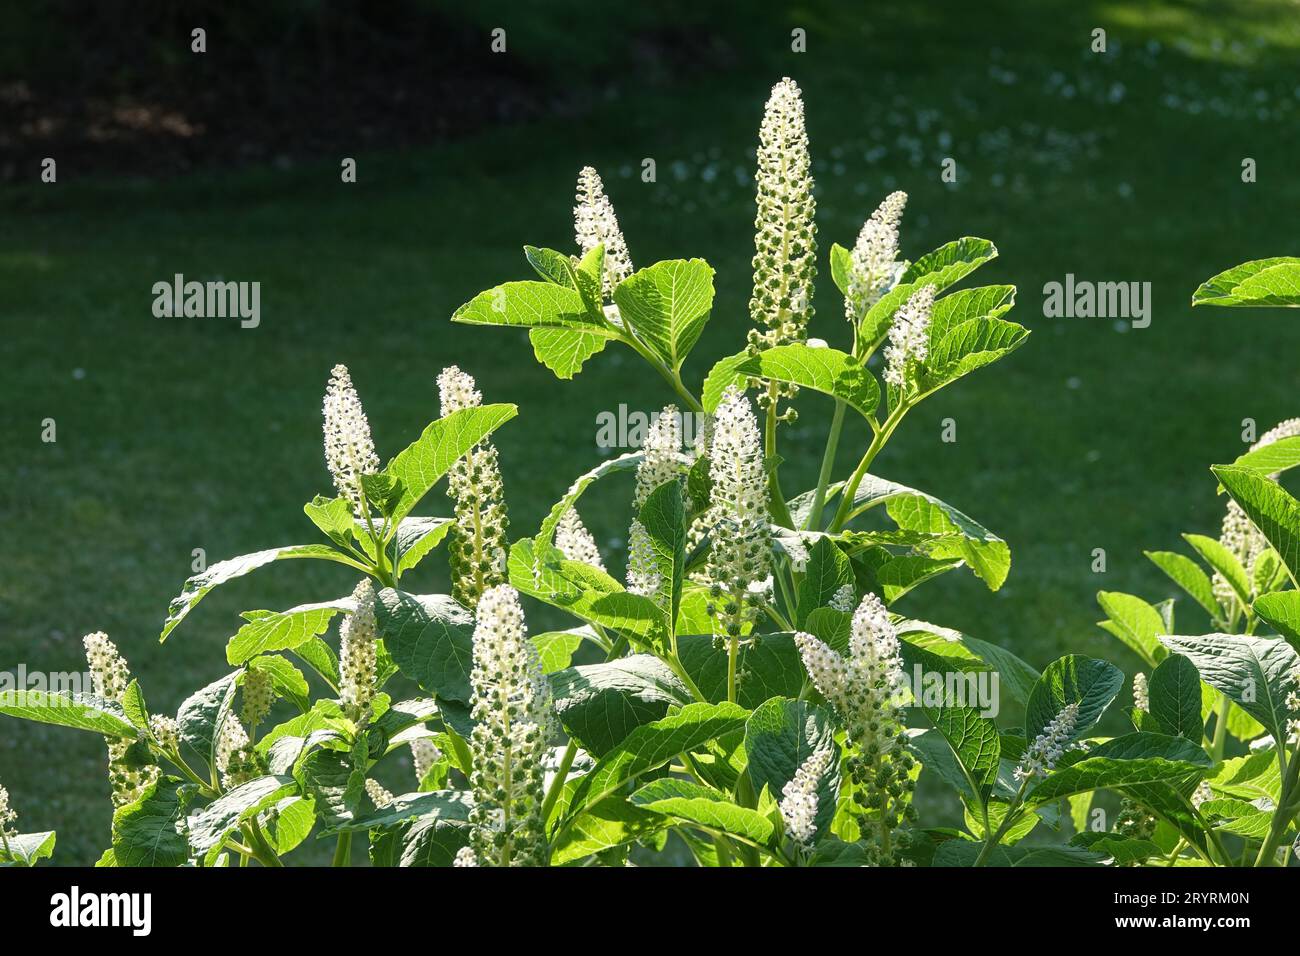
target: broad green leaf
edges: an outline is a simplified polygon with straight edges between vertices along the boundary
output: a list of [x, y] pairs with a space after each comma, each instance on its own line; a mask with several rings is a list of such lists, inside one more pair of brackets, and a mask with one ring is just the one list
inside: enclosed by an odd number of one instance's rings
[[556, 328], [577, 330], [613, 337], [616, 332], [591, 310], [578, 291], [555, 283], [529, 280], [508, 282], [480, 293], [453, 313], [452, 321], [468, 324], [537, 328]]
[[849, 283], [852, 267], [852, 254], [849, 249], [837, 243], [832, 243], [829, 253], [832, 280], [842, 295], [848, 296]]
[[843, 586], [853, 584], [854, 578], [849, 558], [827, 536], [816, 540], [809, 550], [809, 559], [798, 589], [798, 600], [796, 612], [796, 624], [801, 628], [814, 610], [827, 606], [829, 602]]
[[715, 412], [727, 388], [734, 385], [743, 390], [750, 378], [749, 374], [739, 371], [752, 357], [746, 350], [736, 354], [722, 358], [711, 368], [704, 381], [700, 400], [705, 412], [711, 413]]
[[149, 714], [142, 690], [137, 679], [133, 678], [123, 693], [121, 704], [124, 714], [133, 726], [139, 730], [146, 731], [149, 726]]
[[1261, 307], [1266, 306], [1300, 306], [1300, 257], [1273, 257], [1247, 262], [1222, 272], [1203, 283], [1193, 294], [1192, 306], [1203, 305]]
[[[1101, 866], [1105, 861], [1107, 856], [1083, 848], [1067, 846], [1008, 846], [1000, 845], [993, 849], [986, 860], [985, 867], [1062, 867]], [[973, 866], [984, 844], [960, 839], [949, 839], [942, 843], [936, 851], [932, 863], [933, 867], [969, 867]]]
[[1154, 667], [1165, 654], [1159, 642], [1159, 637], [1166, 633], [1165, 623], [1156, 608], [1140, 598], [1126, 593], [1100, 591], [1097, 595], [1097, 601], [1110, 620], [1098, 624], [1118, 638], [1142, 658], [1148, 666]]
[[180, 707], [177, 717], [182, 744], [190, 748], [215, 772], [216, 763], [215, 756], [220, 729], [230, 711], [242, 670], [227, 675], [208, 685], [184, 701]]
[[1300, 579], [1300, 502], [1275, 482], [1253, 471], [1230, 466], [1214, 466], [1212, 470], [1232, 497], [1273, 547], [1289, 572], [1293, 582]]
[[316, 822], [314, 802], [306, 798], [295, 796], [283, 799], [274, 806], [274, 819], [264, 828], [271, 845], [279, 855], [283, 856], [297, 847], [308, 837]]
[[345, 825], [359, 813], [364, 792], [365, 774], [355, 766], [351, 753], [332, 750], [318, 749], [306, 754], [297, 764], [294, 775], [304, 795], [313, 798], [319, 818], [325, 827]]
[[675, 622], [680, 606], [686, 560], [687, 523], [680, 481], [671, 480], [652, 491], [640, 508], [639, 519], [647, 534], [650, 546], [649, 556], [654, 565], [659, 583], [658, 592], [651, 599], [666, 612], [667, 621]]
[[1167, 657], [1155, 669], [1150, 678], [1148, 688], [1150, 713], [1169, 734], [1186, 738], [1195, 743], [1200, 743], [1204, 729], [1201, 713], [1202, 694], [1200, 676], [1195, 665], [1186, 657], [1175, 654]]
[[1121, 837], [1109, 832], [1084, 832], [1078, 834], [1071, 840], [1071, 844], [1110, 857], [1116, 865], [1126, 866], [1139, 865], [1152, 858], [1164, 857], [1165, 853], [1155, 842], [1145, 839]]
[[1191, 597], [1214, 619], [1218, 618], [1221, 612], [1214, 594], [1211, 579], [1194, 561], [1184, 555], [1175, 552], [1161, 551], [1145, 551], [1146, 556]]
[[818, 779], [817, 794], [816, 835], [820, 837], [826, 834], [835, 815], [840, 789], [840, 750], [834, 739], [835, 729], [830, 712], [805, 701], [775, 697], [754, 710], [746, 723], [744, 745], [749, 760], [748, 771], [755, 793], [765, 788], [778, 797], [803, 765], [819, 750], [830, 750], [830, 760]]
[[965, 779], [966, 784], [982, 804], [986, 804], [996, 782], [1000, 763], [1001, 746], [999, 734], [995, 724], [972, 707], [952, 704], [937, 708], [925, 707], [926, 713], [953, 752]]
[[940, 293], [998, 254], [992, 243], [982, 239], [967, 237], [949, 243], [929, 253], [911, 265], [900, 278], [899, 284], [883, 296], [867, 313], [860, 325], [859, 340], [873, 350], [885, 336], [897, 311], [911, 295], [924, 286], [931, 285]]
[[1230, 585], [1244, 607], [1250, 607], [1250, 583], [1246, 572], [1238, 559], [1216, 539], [1196, 534], [1183, 534], [1184, 538], [1212, 568], [1220, 574]]
[[595, 640], [596, 632], [586, 625], [580, 627], [562, 631], [549, 632], [529, 637], [537, 651], [544, 674], [553, 674], [570, 666], [573, 654], [577, 651], [584, 639]]
[[338, 691], [340, 682], [339, 668], [337, 656], [331, 647], [318, 637], [311, 639], [294, 649], [293, 653], [316, 672], [333, 690]]
[[1232, 463], [1233, 467], [1242, 468], [1266, 475], [1273, 476], [1300, 465], [1300, 436], [1292, 436], [1275, 441], [1263, 446], [1255, 448], [1241, 455]]
[[111, 738], [135, 739], [139, 732], [131, 723], [120, 705], [115, 702], [84, 694], [61, 691], [53, 692], [21, 689], [0, 692], [0, 714], [43, 723], [96, 732]]
[[662, 261], [636, 272], [619, 284], [613, 296], [623, 321], [641, 341], [649, 344], [669, 368], [678, 370], [698, 339], [709, 317], [714, 295], [712, 268], [702, 259]]
[[287, 795], [296, 792], [298, 786], [291, 776], [263, 776], [247, 782], [223, 795], [188, 818], [189, 844], [193, 850], [211, 860], [230, 834], [243, 822], [255, 816]]
[[610, 340], [605, 334], [566, 328], [530, 328], [529, 337], [535, 356], [539, 362], [554, 373], [560, 380], [570, 380], [579, 372], [586, 361], [603, 350]]
[[346, 832], [394, 827], [419, 818], [434, 816], [454, 821], [467, 821], [473, 805], [472, 797], [467, 791], [444, 790], [424, 792], [413, 792], [394, 796], [391, 804], [359, 813], [352, 818], [322, 830], [318, 837], [323, 838]]
[[[981, 662], [998, 675], [998, 690], [1005, 689], [1020, 706], [1026, 705], [1033, 688], [1041, 676], [1040, 672], [1010, 651], [1000, 646], [949, 628], [914, 619], [907, 619], [896, 622], [899, 635], [911, 643], [942, 657], [963, 658]], [[963, 671], [976, 669], [963, 664], [958, 665]]]
[[317, 494], [312, 501], [304, 505], [304, 512], [318, 529], [338, 545], [345, 546], [348, 542], [355, 519], [351, 502], [347, 497], [341, 496], [329, 499]]
[[551, 856], [551, 865], [557, 866], [569, 864], [596, 854], [623, 846], [635, 840], [643, 839], [665, 828], [671, 821], [662, 814], [635, 806], [622, 797], [610, 797], [578, 814], [556, 837]]
[[958, 291], [939, 298], [933, 307], [929, 327], [929, 350], [937, 349], [949, 332], [959, 326], [980, 319], [997, 319], [1011, 309], [1015, 302], [1016, 287], [1012, 285], [994, 285]]
[[[745, 675], [738, 680], [737, 701], [744, 707], [753, 708], [774, 697], [798, 697], [803, 687], [805, 676], [801, 658], [792, 634], [786, 633], [753, 634], [740, 649], [737, 658], [737, 673]], [[711, 701], [721, 701], [727, 698], [727, 650], [716, 647], [711, 634], [679, 636], [678, 647], [682, 666], [704, 696]]]
[[[37, 833], [19, 834], [7, 838], [8, 849], [7, 853], [4, 843], [0, 841], [0, 866], [7, 865], [35, 866], [40, 860], [52, 858], [56, 842], [56, 831], [46, 831]], [[107, 853], [112, 854], [110, 849]]]
[[443, 517], [409, 517], [400, 523], [394, 537], [394, 545], [397, 557], [397, 570], [399, 575], [415, 567], [425, 557], [445, 538], [453, 523], [452, 519]]
[[635, 729], [612, 751], [603, 758], [580, 782], [569, 804], [566, 823], [587, 808], [596, 805], [619, 787], [644, 772], [661, 766], [680, 753], [701, 747], [711, 739], [741, 730], [750, 712], [732, 703], [713, 704], [693, 703], [684, 707], [677, 713]]
[[1285, 701], [1292, 688], [1291, 675], [1300, 661], [1296, 651], [1284, 639], [1230, 634], [1210, 634], [1201, 636], [1167, 636], [1161, 640], [1173, 653], [1185, 655], [1196, 667], [1202, 680], [1224, 693], [1264, 726], [1275, 739], [1285, 739], [1289, 710]]
[[392, 459], [382, 473], [401, 482], [401, 495], [393, 509], [391, 520], [398, 526], [427, 493], [447, 472], [456, 461], [500, 426], [517, 414], [517, 406], [510, 404], [492, 404], [458, 410], [429, 424], [418, 439]]
[[772, 821], [756, 810], [739, 806], [717, 791], [693, 782], [672, 778], [664, 778], [652, 782], [637, 790], [631, 797], [632, 804], [655, 812], [665, 814], [685, 823], [696, 825], [710, 832], [734, 836], [750, 843], [765, 846], [770, 843], [774, 830]]
[[426, 691], [453, 700], [468, 701], [470, 693], [469, 679], [473, 654], [473, 616], [448, 595], [415, 595], [385, 587], [377, 596], [375, 609], [377, 622], [389, 653], [402, 672]]
[[571, 667], [551, 676], [551, 685], [557, 713], [567, 732], [595, 757], [600, 758], [617, 746], [636, 728], [664, 717], [670, 706], [680, 706], [691, 700], [688, 691], [668, 666], [653, 656], [642, 654], [603, 663]]
[[351, 610], [355, 603], [348, 597], [339, 600], [303, 605], [280, 612], [261, 610], [243, 612], [241, 616], [247, 621], [230, 639], [226, 648], [227, 662], [232, 665], [241, 665], [260, 654], [278, 650], [293, 649], [327, 630], [333, 617], [341, 611]]
[[1183, 738], [1143, 732], [1134, 732], [1097, 745], [1083, 759], [1054, 771], [1030, 790], [1026, 798], [1026, 804], [1037, 805], [1090, 790], [1105, 789], [1124, 791], [1133, 787], [1174, 782], [1189, 775], [1202, 773], [1212, 762], [1198, 744]]
[[118, 867], [179, 867], [189, 858], [189, 846], [184, 833], [185, 810], [195, 788], [176, 777], [164, 776], [149, 785], [139, 800], [117, 810], [112, 821], [112, 848]]
[[843, 401], [868, 418], [873, 417], [879, 403], [880, 389], [873, 375], [849, 354], [827, 347], [814, 347], [800, 343], [777, 346], [760, 352], [738, 367], [738, 371], [757, 377], [788, 383], [815, 390]]
[[1031, 693], [1026, 710], [1026, 739], [1032, 741], [1040, 735], [1047, 724], [1057, 717], [1066, 706], [1075, 703], [1080, 705], [1071, 739], [1080, 739], [1093, 727], [1123, 685], [1124, 673], [1108, 662], [1076, 655], [1069, 655], [1058, 659], [1048, 666]]
[[1266, 594], [1256, 599], [1253, 606], [1255, 612], [1260, 618], [1273, 627], [1289, 642], [1294, 649], [1300, 652], [1300, 592], [1292, 590]]
[[210, 566], [204, 571], [189, 578], [185, 583], [181, 593], [170, 602], [169, 613], [160, 636], [160, 642], [165, 640], [172, 631], [209, 592], [218, 586], [277, 560], [300, 558], [310, 558], [335, 561], [363, 571], [367, 570], [357, 561], [328, 545], [312, 544], [268, 549], [219, 562]]
[[919, 390], [926, 395], [953, 382], [967, 374], [994, 362], [1022, 346], [1030, 334], [1022, 325], [1000, 319], [978, 319], [966, 322], [952, 329], [927, 356], [918, 383]]
[[577, 478], [570, 486], [560, 500], [555, 503], [543, 521], [534, 540], [549, 546], [553, 541], [555, 530], [559, 523], [570, 508], [574, 507], [578, 499], [592, 483], [600, 479], [615, 474], [634, 471], [643, 459], [643, 452], [631, 452], [605, 461]]

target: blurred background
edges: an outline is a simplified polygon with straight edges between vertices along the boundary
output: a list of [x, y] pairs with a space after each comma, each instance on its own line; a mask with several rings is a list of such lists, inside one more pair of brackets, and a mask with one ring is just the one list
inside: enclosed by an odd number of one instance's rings
[[[0, 306], [5, 358], [0, 385], [0, 670], [82, 670], [81, 635], [103, 629], [122, 647], [154, 710], [172, 712], [188, 693], [225, 673], [223, 648], [243, 609], [280, 608], [348, 593], [355, 583], [343, 567], [287, 561], [220, 588], [160, 647], [156, 634], [198, 547], [212, 560], [317, 538], [301, 504], [330, 487], [320, 447], [320, 402], [332, 364], [349, 364], [384, 459], [406, 446], [437, 413], [435, 374], [455, 362], [477, 377], [486, 401], [519, 402], [522, 414], [497, 434], [515, 537], [530, 534], [573, 478], [598, 462], [597, 413], [660, 408], [670, 395], [627, 351], [612, 347], [565, 383], [535, 363], [525, 334], [450, 325], [452, 310], [491, 284], [530, 276], [522, 244], [571, 248], [574, 179], [583, 164], [601, 170], [636, 264], [700, 255], [718, 269], [714, 317], [684, 372], [694, 388], [716, 358], [739, 350], [748, 327], [754, 145], [769, 87], [786, 74], [803, 86], [816, 180], [822, 265], [812, 333], [844, 346], [848, 332], [824, 256], [833, 241], [850, 247], [863, 220], [889, 190], [909, 191], [902, 250], [911, 259], [962, 234], [990, 238], [1002, 252], [973, 281], [1017, 283], [1020, 303], [1009, 315], [1034, 331], [1025, 348], [919, 406], [874, 470], [947, 499], [1011, 543], [1012, 576], [997, 594], [960, 570], [907, 596], [898, 609], [1005, 645], [1040, 667], [1065, 651], [1109, 657], [1131, 674], [1137, 660], [1096, 627], [1098, 589], [1131, 591], [1155, 601], [1173, 593], [1141, 549], [1182, 549], [1179, 531], [1217, 534], [1223, 505], [1207, 467], [1241, 453], [1244, 417], [1265, 428], [1300, 413], [1293, 372], [1300, 331], [1287, 311], [1190, 310], [1190, 294], [1204, 278], [1247, 259], [1296, 253], [1300, 16], [1295, 0], [1103, 2], [636, 4], [490, 4], [271, 0], [255, 5], [40, 0], [6, 6], [0, 38]], [[110, 805], [97, 736], [0, 720], [0, 775], [27, 830], [59, 829], [57, 863], [92, 863], [108, 844]], [[261, 324], [153, 317], [152, 283], [185, 277], [261, 282]], [[1070, 273], [1083, 280], [1152, 282], [1152, 324], [1042, 317], [1043, 286]], [[789, 493], [814, 484], [828, 405], [806, 393], [798, 424], [782, 433]], [[620, 569], [629, 486], [611, 483], [585, 496], [582, 516]], [[443, 590], [445, 563], [435, 557], [411, 577], [411, 590]], [[1180, 601], [1179, 630], [1203, 631], [1204, 617]], [[841, 445], [843, 474], [863, 448], [855, 432]], [[357, 160], [357, 183], [340, 182], [342, 158]], [[57, 160], [57, 183], [39, 181], [44, 157]], [[956, 419], [957, 443], [940, 442], [942, 419]], [[940, 182], [944, 158], [957, 160], [957, 182]], [[1257, 161], [1258, 183], [1241, 182], [1244, 158]], [[190, 52], [193, 28], [206, 30], [206, 53]], [[505, 29], [506, 53], [490, 51], [492, 29]], [[1106, 30], [1106, 53], [1091, 52], [1093, 29]], [[791, 51], [793, 29], [806, 30], [807, 52]], [[656, 160], [657, 182], [641, 181], [643, 159]], [[1106, 573], [1093, 573], [1093, 549], [1106, 549]], [[42, 421], [53, 418], [58, 441], [42, 442]], [[536, 628], [561, 621], [532, 605]], [[425, 510], [449, 512], [438, 492]]]

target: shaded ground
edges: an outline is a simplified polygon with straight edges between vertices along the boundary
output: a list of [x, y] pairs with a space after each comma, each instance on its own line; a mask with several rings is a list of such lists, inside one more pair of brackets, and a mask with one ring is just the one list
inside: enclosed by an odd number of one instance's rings
[[[719, 269], [715, 316], [685, 371], [693, 383], [745, 337], [752, 248], [752, 150], [767, 88], [785, 72], [804, 85], [817, 176], [820, 242], [849, 244], [877, 200], [894, 187], [910, 191], [903, 250], [911, 259], [957, 235], [987, 236], [1002, 252], [974, 280], [1017, 283], [1021, 302], [1011, 315], [1034, 331], [1023, 350], [922, 404], [878, 463], [879, 473], [946, 498], [1012, 544], [1012, 577], [996, 595], [959, 571], [908, 596], [902, 610], [1007, 645], [1039, 666], [1066, 651], [1110, 657], [1131, 672], [1134, 660], [1094, 626], [1096, 589], [1168, 594], [1141, 548], [1177, 548], [1179, 530], [1216, 533], [1221, 505], [1206, 467], [1239, 454], [1241, 419], [1253, 416], [1262, 428], [1297, 413], [1292, 365], [1300, 334], [1289, 314], [1189, 310], [1191, 290], [1223, 266], [1294, 251], [1297, 38], [1289, 5], [1211, 6], [1178, 2], [1134, 12], [1122, 4], [977, 9], [945, 16], [917, 9], [864, 23], [828, 4], [795, 17], [755, 17], [724, 37], [736, 60], [706, 80], [645, 89], [629, 74], [580, 121], [544, 107], [529, 121], [434, 148], [359, 152], [359, 183], [341, 185], [336, 160], [205, 171], [159, 183], [133, 177], [11, 188], [3, 198], [0, 267], [7, 364], [0, 444], [6, 451], [0, 505], [7, 534], [0, 552], [0, 667], [80, 668], [80, 635], [101, 628], [121, 643], [155, 710], [173, 710], [189, 691], [224, 672], [222, 648], [244, 608], [281, 608], [350, 591], [348, 572], [299, 561], [269, 568], [213, 594], [161, 649], [155, 635], [198, 546], [213, 559], [312, 538], [300, 505], [329, 486], [320, 451], [319, 404], [332, 363], [349, 363], [385, 457], [405, 446], [436, 413], [436, 371], [453, 361], [476, 375], [487, 400], [520, 402], [522, 415], [498, 434], [515, 534], [530, 534], [573, 477], [595, 464], [598, 411], [659, 408], [668, 395], [627, 353], [609, 349], [573, 382], [560, 383], [534, 362], [524, 335], [449, 325], [453, 308], [494, 282], [528, 276], [520, 245], [568, 246], [573, 176], [587, 162], [603, 170], [636, 263], [699, 254]], [[109, 816], [101, 743], [84, 735], [7, 721], [0, 732], [0, 775], [29, 829], [59, 828], [59, 861], [91, 862], [106, 845]], [[150, 287], [173, 274], [261, 281], [263, 323], [253, 331], [218, 321], [154, 319]], [[1043, 319], [1041, 288], [1065, 277], [1153, 283], [1153, 325], [1141, 331], [1100, 319]], [[804, 396], [800, 423], [783, 439], [790, 490], [811, 485], [822, 446], [817, 396]], [[619, 565], [628, 487], [609, 486], [585, 498], [584, 517]], [[823, 262], [815, 333], [842, 345], [847, 331]], [[790, 26], [806, 21], [810, 53], [787, 53]], [[441, 589], [441, 563], [430, 562], [411, 587]], [[1087, 51], [1095, 25], [1109, 29], [1107, 56]], [[958, 183], [941, 184], [938, 167], [945, 156], [958, 159]], [[1241, 184], [1244, 156], [1258, 161], [1259, 183]], [[57, 420], [58, 443], [39, 442], [44, 418]], [[939, 441], [945, 417], [957, 419], [958, 442]], [[1089, 570], [1095, 547], [1109, 555], [1106, 575]], [[646, 156], [657, 159], [658, 182], [637, 175]], [[862, 447], [846, 439], [841, 471]]]

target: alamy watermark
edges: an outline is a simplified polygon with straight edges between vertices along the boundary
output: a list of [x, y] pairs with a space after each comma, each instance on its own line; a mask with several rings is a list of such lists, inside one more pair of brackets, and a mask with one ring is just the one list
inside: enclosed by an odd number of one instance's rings
[[914, 665], [910, 673], [904, 670], [900, 689], [910, 693], [912, 704], [929, 708], [954, 707], [967, 707], [978, 711], [981, 717], [995, 718], [1000, 710], [1000, 676], [996, 670], [926, 671], [920, 663]]
[[183, 274], [176, 273], [171, 282], [160, 281], [153, 284], [153, 316], [160, 318], [186, 317], [209, 318], [239, 318], [241, 328], [256, 328], [260, 323], [260, 281], [185, 281]]
[[[626, 404], [620, 404], [616, 411], [607, 410], [596, 414], [596, 444], [600, 450], [639, 449], [644, 443], [651, 425], [659, 419], [663, 412], [648, 413], [638, 410], [630, 410]], [[683, 447], [691, 448], [704, 430], [707, 416], [703, 413], [688, 413], [674, 412]]]
[[28, 671], [25, 664], [19, 664], [14, 671], [0, 671], [0, 694], [10, 703], [23, 707], [31, 694], [31, 703], [47, 706], [72, 706], [76, 695], [89, 695], [93, 693], [93, 681], [90, 672], [62, 672]]
[[1074, 274], [1068, 272], [1064, 282], [1050, 281], [1043, 286], [1043, 316], [1047, 318], [1102, 318], [1129, 319], [1133, 328], [1147, 328], [1151, 322], [1151, 283], [1134, 281], [1100, 282], [1076, 280]]

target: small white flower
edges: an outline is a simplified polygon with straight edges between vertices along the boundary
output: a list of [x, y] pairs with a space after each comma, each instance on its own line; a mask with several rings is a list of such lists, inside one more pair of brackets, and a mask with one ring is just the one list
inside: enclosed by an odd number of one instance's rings
[[633, 519], [630, 529], [628, 547], [627, 590], [631, 593], [657, 600], [660, 596], [661, 576], [654, 556], [652, 542], [648, 533], [639, 519]]
[[810, 755], [784, 787], [779, 807], [787, 832], [796, 843], [806, 850], [810, 849], [816, 835], [816, 818], [818, 810], [818, 788], [822, 777], [829, 767], [833, 750], [828, 746], [823, 746]]
[[94, 694], [103, 699], [119, 703], [130, 681], [130, 675], [125, 661], [114, 643], [102, 632], [94, 632], [83, 638]]
[[845, 299], [846, 318], [851, 322], [858, 322], [882, 296], [895, 285], [906, 267], [906, 263], [898, 261], [900, 221], [908, 198], [906, 192], [896, 191], [885, 198], [863, 226], [851, 254], [848, 290]]
[[468, 845], [459, 849], [454, 858], [453, 867], [476, 867], [479, 865], [474, 852]]
[[853, 613], [856, 600], [853, 583], [844, 583], [831, 598], [828, 606], [844, 613]]
[[602, 278], [602, 292], [605, 302], [611, 301], [615, 287], [630, 275], [633, 269], [627, 247], [611, 202], [605, 193], [601, 178], [593, 167], [584, 167], [579, 173], [574, 212], [576, 242], [584, 256], [598, 245], [604, 245], [604, 272]]
[[258, 775], [256, 755], [246, 730], [240, 720], [232, 713], [227, 716], [221, 727], [217, 740], [216, 761], [223, 787], [228, 790], [237, 787]]
[[640, 509], [650, 494], [663, 484], [680, 476], [682, 461], [682, 421], [681, 414], [675, 405], [666, 405], [654, 419], [648, 428], [642, 447], [642, 460], [637, 466], [633, 509]]
[[418, 738], [410, 741], [410, 746], [417, 785], [423, 783], [424, 779], [432, 768], [442, 757], [442, 753], [430, 738]]
[[255, 729], [269, 713], [275, 696], [271, 674], [265, 670], [250, 668], [244, 675], [242, 686], [242, 720]]
[[6, 788], [0, 785], [0, 836], [7, 838], [13, 838], [17, 836], [16, 830], [11, 825], [15, 823], [17, 818], [16, 812], [10, 808], [9, 795]]
[[374, 779], [367, 779], [365, 782], [365, 789], [370, 799], [377, 809], [384, 809], [392, 804], [394, 799], [393, 794], [386, 789]]
[[367, 419], [346, 365], [339, 364], [333, 368], [323, 404], [324, 428], [324, 447], [327, 467], [340, 494], [348, 498], [359, 513], [363, 506], [363, 496], [360, 479], [362, 475], [378, 473], [379, 465]]
[[1055, 766], [1073, 737], [1079, 714], [1079, 702], [1074, 702], [1065, 706], [1055, 718], [1047, 724], [1026, 750], [1021, 763], [1015, 770], [1015, 778], [1022, 781], [1037, 776], [1045, 777]]
[[345, 712], [350, 719], [358, 722], [367, 711], [375, 693], [377, 679], [375, 597], [373, 586], [369, 579], [362, 579], [351, 596], [357, 607], [344, 619], [340, 627], [340, 698]]
[[455, 412], [470, 408], [481, 407], [482, 397], [472, 377], [454, 365], [442, 370], [437, 379], [440, 401], [440, 415], [445, 417]]
[[930, 318], [937, 290], [934, 285], [926, 285], [914, 292], [897, 312], [889, 331], [890, 345], [885, 348], [884, 353], [886, 364], [884, 375], [886, 382], [902, 390], [914, 377], [916, 367], [924, 364], [927, 357]]
[[1144, 712], [1149, 711], [1149, 695], [1147, 678], [1145, 674], [1141, 672], [1137, 672], [1134, 676], [1133, 683], [1133, 689], [1134, 705], [1136, 709]]
[[179, 724], [174, 718], [160, 714], [150, 716], [150, 734], [160, 747], [169, 752], [175, 752], [179, 746]]
[[1191, 797], [1191, 802], [1194, 807], [1198, 809], [1207, 802], [1215, 798], [1209, 783], [1201, 780]]
[[600, 555], [599, 549], [593, 536], [583, 523], [576, 509], [571, 506], [564, 513], [556, 527], [555, 536], [555, 545], [567, 559], [591, 565], [602, 571], [606, 570]]

